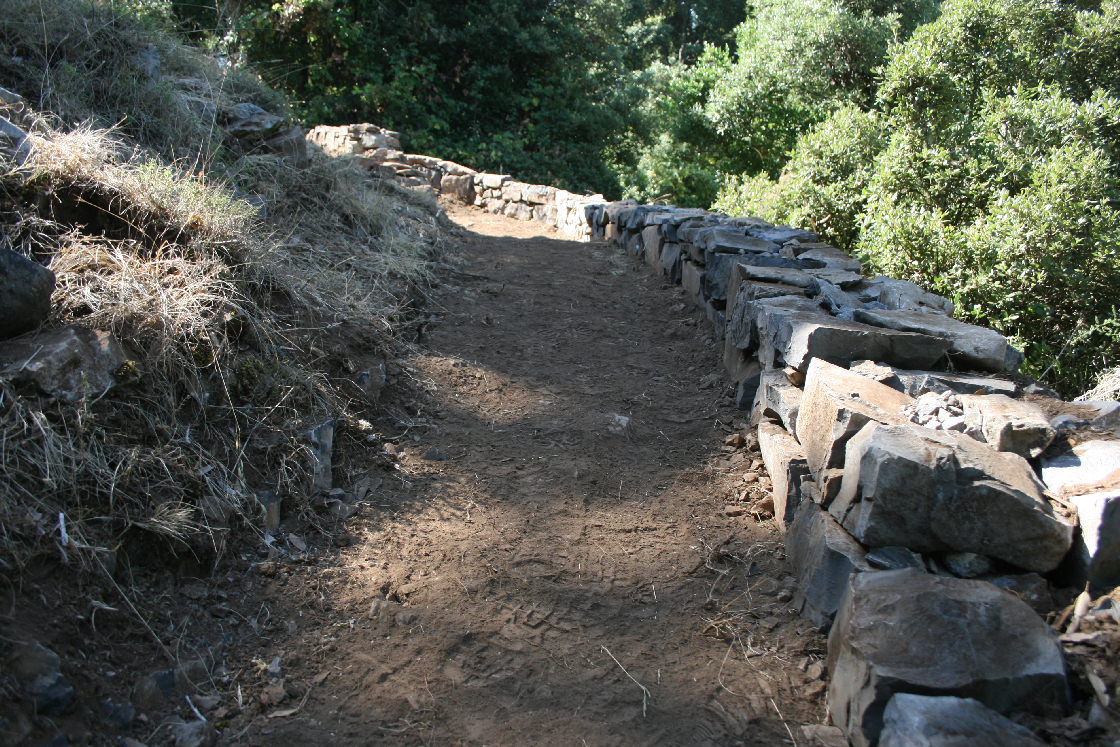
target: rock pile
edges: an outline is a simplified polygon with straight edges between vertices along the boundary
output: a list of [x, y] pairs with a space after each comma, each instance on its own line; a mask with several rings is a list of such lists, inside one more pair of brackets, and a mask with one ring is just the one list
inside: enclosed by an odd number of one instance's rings
[[[809, 232], [756, 220], [632, 203], [612, 203], [590, 208], [591, 236], [616, 243], [678, 283], [707, 315], [724, 348], [724, 364], [741, 409], [750, 409], [773, 488], [774, 512], [800, 583], [792, 605], [823, 630], [830, 630], [828, 703], [832, 719], [853, 744], [946, 744], [945, 733], [983, 733], [988, 744], [1038, 744], [1032, 734], [998, 714], [1063, 712], [1071, 701], [1061, 640], [1035, 609], [1047, 594], [1045, 578], [1104, 590], [1120, 581], [1120, 441], [1091, 440], [1060, 459], [1041, 458], [1067, 420], [1050, 420], [1014, 375], [1023, 357], [1000, 334], [953, 318], [953, 303], [904, 280], [863, 276], [861, 263]], [[1095, 424], [1108, 425], [1117, 408], [1098, 402]]]

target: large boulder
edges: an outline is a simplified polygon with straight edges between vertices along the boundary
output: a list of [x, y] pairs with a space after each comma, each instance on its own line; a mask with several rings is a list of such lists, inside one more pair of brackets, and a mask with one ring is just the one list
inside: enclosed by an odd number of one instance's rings
[[892, 425], [870, 422], [847, 442], [842, 487], [829, 508], [831, 514], [862, 543], [872, 546], [901, 545], [920, 552], [943, 550], [972, 553], [993, 557], [1031, 571], [1046, 572], [1057, 568], [1072, 544], [1073, 527], [1056, 515], [1044, 496], [1043, 488], [1027, 461], [1013, 454], [996, 452], [966, 436], [951, 431], [935, 431], [912, 424]]
[[844, 467], [844, 451], [847, 441], [869, 422], [900, 423], [908, 422], [901, 411], [914, 403], [913, 399], [891, 388], [820, 359], [813, 359], [806, 374], [805, 385], [797, 418], [796, 435], [806, 453], [809, 468], [818, 479], [825, 469]]
[[798, 579], [793, 604], [802, 616], [811, 621], [822, 631], [826, 631], [831, 625], [848, 585], [849, 577], [854, 573], [873, 571], [873, 568], [865, 558], [866, 550], [817, 504], [811, 501], [803, 501], [787, 531], [785, 541], [786, 553], [795, 570]]
[[0, 339], [5, 339], [32, 330], [46, 319], [51, 310], [51, 298], [55, 285], [55, 276], [52, 271], [40, 264], [8, 248], [0, 248]]
[[973, 699], [948, 696], [928, 696], [897, 692], [890, 700], [884, 713], [884, 727], [880, 736], [879, 747], [1019, 747], [1044, 747], [1045, 743], [1028, 729], [999, 714]]
[[109, 332], [74, 327], [61, 329], [0, 344], [0, 376], [20, 385], [36, 387], [41, 393], [69, 402], [99, 397], [117, 384], [117, 376], [128, 357], [115, 337]]
[[972, 698], [1000, 713], [1029, 709], [1043, 711], [1068, 708], [1070, 701], [1062, 650], [1056, 634], [1026, 603], [986, 582], [942, 577], [909, 569], [852, 575], [828, 640], [828, 669], [832, 674], [827, 700], [833, 721], [843, 729], [856, 747], [876, 745], [883, 729], [885, 708], [897, 692]]

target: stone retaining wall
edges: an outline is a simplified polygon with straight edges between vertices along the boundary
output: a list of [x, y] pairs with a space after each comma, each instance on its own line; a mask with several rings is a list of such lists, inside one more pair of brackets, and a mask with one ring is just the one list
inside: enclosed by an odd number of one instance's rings
[[359, 124], [341, 127], [318, 126], [307, 133], [307, 139], [330, 155], [355, 157], [372, 172], [411, 188], [430, 190], [434, 193], [520, 220], [533, 220], [555, 227], [568, 237], [583, 241], [591, 239], [591, 207], [604, 204], [602, 195], [582, 196], [553, 187], [516, 182], [510, 176], [481, 173], [456, 163], [430, 156], [403, 153], [400, 149], [400, 134], [368, 124]]
[[[927, 743], [922, 735], [953, 728], [985, 729], [989, 744], [1037, 744], [1032, 735], [994, 712], [1063, 712], [1070, 705], [1063, 646], [1084, 642], [1076, 621], [1053, 630], [1038, 613], [1050, 611], [1049, 583], [1107, 591], [1120, 581], [1120, 442], [1102, 436], [1078, 445], [1074, 454], [1048, 459], [1044, 454], [1062, 427], [1092, 432], [1088, 422], [1066, 416], [1049, 421], [1043, 409], [1023, 398], [1044, 389], [1013, 376], [1023, 358], [1000, 334], [954, 319], [953, 303], [904, 280], [865, 276], [860, 262], [808, 231], [701, 211], [613, 202], [590, 208], [591, 235], [614, 243], [684, 287], [723, 343], [724, 370], [741, 408], [748, 409], [773, 486], [774, 513], [800, 584], [792, 604], [802, 616], [829, 633], [827, 701], [833, 722], [854, 745]], [[1120, 403], [1085, 403], [1093, 426], [1120, 434]], [[1085, 615], [1112, 615], [1110, 600], [1105, 597]]]
[[[997, 713], [1063, 713], [1071, 704], [1063, 647], [1092, 640], [1077, 630], [1082, 621], [1120, 613], [1107, 596], [1053, 628], [1039, 615], [1050, 610], [1049, 583], [1107, 591], [1120, 582], [1120, 443], [1102, 432], [1120, 433], [1120, 403], [1086, 403], [1087, 420], [1067, 415], [1052, 419], [1024, 396], [1045, 391], [1014, 376], [1023, 358], [999, 333], [954, 319], [952, 302], [905, 280], [865, 276], [860, 262], [809, 231], [692, 209], [613, 202], [478, 172], [448, 161], [400, 152], [398, 135], [368, 124], [343, 128], [315, 128], [307, 137], [330, 154], [356, 156], [382, 176], [514, 218], [548, 223], [574, 239], [612, 242], [677, 283], [706, 315], [723, 349], [723, 366], [739, 407], [749, 411], [773, 487], [774, 515], [800, 583], [793, 603], [800, 614], [828, 635], [829, 709], [834, 725], [856, 746], [928, 743], [926, 735], [963, 729], [990, 744], [1041, 744], [1031, 733]], [[1061, 429], [1079, 429], [1075, 451], [1049, 458], [1046, 451]]]

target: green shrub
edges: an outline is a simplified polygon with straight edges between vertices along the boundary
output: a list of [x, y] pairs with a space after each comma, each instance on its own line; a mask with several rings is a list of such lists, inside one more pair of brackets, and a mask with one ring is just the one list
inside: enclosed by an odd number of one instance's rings
[[882, 119], [874, 112], [867, 112], [845, 105], [825, 121], [800, 137], [779, 184], [770, 181], [764, 176], [729, 181], [715, 203], [716, 208], [730, 214], [754, 214], [769, 220], [818, 231], [823, 238], [845, 249], [852, 249], [859, 235], [859, 222], [866, 198], [864, 193], [871, 176], [871, 165], [874, 157], [884, 148]]

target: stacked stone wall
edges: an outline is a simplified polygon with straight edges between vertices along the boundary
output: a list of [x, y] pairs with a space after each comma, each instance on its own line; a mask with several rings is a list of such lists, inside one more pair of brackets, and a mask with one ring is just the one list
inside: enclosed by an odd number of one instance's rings
[[[314, 129], [307, 138], [332, 155], [353, 156], [382, 177], [514, 218], [545, 223], [578, 240], [610, 242], [662, 273], [704, 312], [723, 349], [723, 370], [738, 406], [749, 414], [773, 487], [773, 513], [800, 583], [792, 604], [811, 624], [830, 632], [828, 645], [829, 707], [834, 725], [855, 745], [925, 744], [925, 735], [963, 728], [991, 744], [1041, 744], [1030, 732], [998, 714], [1064, 712], [1071, 699], [1063, 647], [1094, 640], [1077, 629], [1086, 620], [1119, 614], [1107, 596], [1093, 606], [1092, 597], [1120, 583], [1120, 403], [1085, 402], [1080, 414], [1050, 417], [1030, 399], [1053, 393], [1016, 375], [1023, 356], [998, 332], [956, 320], [952, 302], [905, 280], [866, 276], [860, 262], [809, 231], [695, 209], [613, 202], [484, 173], [437, 158], [401, 153], [398, 135], [368, 124]], [[1051, 586], [1087, 588], [1075, 614], [1050, 626], [1040, 615], [1053, 614]], [[1073, 452], [1053, 454], [1050, 445], [1065, 432], [1075, 432]]]
[[[723, 368], [740, 408], [748, 410], [773, 487], [773, 512], [800, 583], [792, 604], [809, 622], [830, 633], [828, 647], [828, 703], [834, 725], [855, 745], [916, 744], [919, 736], [968, 723], [996, 744], [1040, 744], [1029, 732], [999, 715], [1022, 711], [1060, 713], [1071, 704], [1063, 647], [1086, 640], [1072, 620], [1051, 628], [1039, 613], [1051, 613], [1051, 586], [1088, 588], [1099, 594], [1120, 584], [1120, 445], [1120, 403], [1085, 403], [1083, 417], [1049, 417], [1032, 399], [1053, 393], [1016, 375], [1022, 356], [1000, 333], [956, 320], [952, 302], [905, 280], [866, 276], [859, 261], [808, 231], [704, 211], [618, 202], [589, 207], [589, 237], [612, 242], [683, 287], [723, 345]], [[1061, 430], [1102, 435], [1077, 446], [1073, 454], [1050, 457], [1049, 448]], [[1112, 614], [1106, 596], [1097, 608], [1085, 603], [1086, 616]]]
[[602, 195], [579, 195], [554, 187], [516, 182], [508, 175], [481, 173], [456, 163], [430, 156], [404, 153], [400, 150], [400, 134], [368, 124], [337, 127], [317, 126], [307, 134], [308, 141], [330, 155], [338, 157], [349, 156], [357, 158], [370, 172], [410, 188], [423, 190], [520, 220], [540, 222], [557, 228], [562, 234], [576, 240], [588, 241], [592, 234], [590, 208], [604, 203]]

